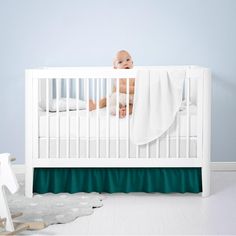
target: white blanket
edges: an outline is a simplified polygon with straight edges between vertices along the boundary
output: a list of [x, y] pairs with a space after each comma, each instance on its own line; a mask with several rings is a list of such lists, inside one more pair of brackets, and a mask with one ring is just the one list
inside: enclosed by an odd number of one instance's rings
[[140, 145], [145, 144], [154, 140], [160, 137], [164, 133], [168, 130], [174, 121], [177, 113], [181, 105], [182, 99], [183, 87], [185, 76], [185, 70], [163, 71], [149, 70], [139, 71], [137, 78], [135, 82], [135, 92], [134, 99], [133, 116], [131, 122], [131, 136], [134, 143]]

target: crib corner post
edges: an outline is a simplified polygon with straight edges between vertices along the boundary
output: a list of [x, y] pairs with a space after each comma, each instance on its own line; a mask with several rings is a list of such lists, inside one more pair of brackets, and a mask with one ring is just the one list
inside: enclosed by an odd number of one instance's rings
[[210, 195], [210, 171], [211, 173], [210, 167], [211, 147], [211, 73], [209, 69], [205, 69], [204, 72], [204, 78], [203, 82], [204, 86], [203, 91], [203, 139], [203, 150], [202, 154], [203, 154], [202, 175], [202, 197], [206, 197]]
[[33, 167], [32, 163], [33, 153], [33, 135], [32, 131], [33, 119], [33, 114], [32, 112], [33, 108], [33, 104], [32, 100], [33, 96], [33, 75], [32, 70], [26, 70], [25, 75], [25, 194], [28, 198], [33, 196]]

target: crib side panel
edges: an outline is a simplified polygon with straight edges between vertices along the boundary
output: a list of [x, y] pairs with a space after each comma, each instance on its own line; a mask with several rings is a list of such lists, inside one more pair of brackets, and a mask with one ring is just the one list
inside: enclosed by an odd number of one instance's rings
[[[117, 102], [115, 107], [116, 117], [110, 117], [109, 106], [104, 117], [104, 115], [99, 107], [99, 99], [104, 95], [110, 94], [107, 88], [111, 87], [112, 79], [116, 79], [117, 87], [119, 87], [119, 79], [115, 76], [123, 76], [123, 78], [134, 78], [136, 73], [127, 71], [127, 75], [124, 70], [122, 74], [101, 72], [97, 73], [72, 71], [62, 71], [58, 70], [50, 71], [34, 71], [35, 79], [36, 83], [32, 85], [33, 92], [30, 93], [33, 98], [31, 121], [33, 141], [33, 148], [34, 158], [32, 161], [34, 166], [51, 167], [62, 167], [66, 166], [75, 167], [97, 167], [108, 166], [112, 167], [127, 166], [159, 167], [170, 166], [176, 167], [191, 166], [202, 166], [201, 146], [202, 142], [202, 105], [204, 101], [201, 92], [201, 82], [192, 83], [192, 79], [198, 79], [202, 70], [198, 68], [192, 69], [190, 67], [186, 82], [186, 110], [184, 119], [177, 116], [174, 131], [169, 130], [159, 139], [144, 146], [135, 146], [130, 142], [129, 115], [123, 120], [119, 118], [119, 105]], [[191, 107], [192, 87], [197, 85], [197, 135], [193, 136], [192, 131], [194, 127], [193, 116], [191, 112]], [[96, 109], [92, 112], [89, 111], [89, 102], [90, 98], [96, 101]], [[38, 105], [41, 101], [45, 101], [46, 105], [44, 110], [41, 115], [38, 109]], [[59, 109], [61, 98], [65, 98], [65, 109], [62, 113]], [[74, 112], [70, 108], [70, 101], [73, 97], [76, 100]], [[81, 100], [87, 104], [83, 110], [79, 110]], [[75, 94], [72, 96], [71, 88], [76, 85]], [[121, 131], [120, 126], [126, 127], [123, 135]], [[54, 105], [54, 111], [50, 110], [52, 100]], [[45, 128], [42, 134], [41, 127], [43, 123]], [[116, 100], [120, 100], [119, 92], [116, 96]], [[181, 125], [185, 127], [184, 132], [180, 129]], [[128, 101], [129, 97], [124, 99]], [[111, 136], [113, 131], [114, 137]], [[62, 88], [64, 85], [64, 93]]]

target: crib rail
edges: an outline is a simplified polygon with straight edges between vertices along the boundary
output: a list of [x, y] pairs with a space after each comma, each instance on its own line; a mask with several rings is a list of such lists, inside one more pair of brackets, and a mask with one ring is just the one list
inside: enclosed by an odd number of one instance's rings
[[[152, 67], [147, 69], [160, 70], [186, 70], [185, 89], [185, 101], [186, 105], [184, 117], [185, 123], [182, 122], [178, 114], [175, 123], [176, 128], [174, 134], [169, 130], [160, 138], [151, 143], [141, 146], [132, 144], [130, 137], [130, 116], [128, 115], [123, 119], [119, 119], [119, 103], [116, 104], [115, 126], [111, 126], [111, 117], [108, 105], [105, 115], [105, 137], [101, 129], [101, 120], [104, 118], [99, 107], [99, 100], [105, 96], [109, 102], [113, 82], [116, 84], [117, 91], [119, 91], [119, 82], [120, 78], [127, 78], [127, 89], [129, 86], [130, 78], [137, 78], [137, 71], [148, 68], [139, 68], [131, 70], [115, 70], [108, 68], [62, 68], [34, 69], [26, 71], [26, 148], [27, 162], [34, 166], [41, 167], [71, 167], [106, 166], [110, 167], [127, 166], [141, 166], [145, 167], [162, 166], [202, 166], [203, 160], [203, 128], [204, 114], [207, 120], [209, 115], [204, 113], [204, 104], [208, 98], [206, 94], [209, 89], [204, 83], [210, 76], [207, 74], [208, 70], [204, 68], [187, 66], [170, 68], [162, 67]], [[197, 94], [196, 98], [197, 108], [197, 135], [193, 136], [191, 132], [192, 125], [192, 117], [191, 110], [193, 91], [197, 85]], [[85, 116], [81, 117], [80, 106], [80, 100], [86, 101]], [[73, 118], [70, 109], [70, 100], [72, 97], [76, 100]], [[89, 99], [96, 102], [96, 110], [92, 112], [89, 111]], [[45, 128], [44, 137], [40, 134], [42, 114], [43, 113]], [[60, 112], [60, 99], [65, 98], [65, 111]], [[181, 125], [185, 126], [186, 134], [183, 136], [180, 129]], [[121, 121], [122, 127], [126, 127], [125, 134], [121, 138]], [[65, 135], [62, 135], [63, 132], [61, 124], [65, 120]], [[55, 112], [50, 112], [52, 100], [54, 102]], [[40, 111], [39, 105], [45, 103], [44, 112]], [[86, 135], [81, 137], [81, 128], [86, 129]], [[51, 130], [56, 128], [56, 134], [52, 137]], [[128, 103], [130, 94], [128, 89], [127, 94], [126, 103]], [[111, 137], [111, 131], [115, 131], [115, 137]], [[116, 93], [116, 98], [118, 102], [120, 94]], [[129, 105], [126, 111], [129, 114]], [[95, 121], [95, 125], [90, 123]], [[52, 154], [52, 149], [56, 150]], [[92, 131], [95, 135], [91, 136]], [[173, 146], [175, 150], [173, 155]], [[80, 127], [84, 125], [87, 127]]]

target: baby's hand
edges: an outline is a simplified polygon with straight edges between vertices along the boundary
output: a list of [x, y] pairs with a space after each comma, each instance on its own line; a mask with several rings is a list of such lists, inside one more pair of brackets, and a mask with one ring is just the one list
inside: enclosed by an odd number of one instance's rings
[[124, 118], [126, 115], [126, 107], [124, 106], [122, 107], [120, 107], [119, 110], [119, 116], [120, 118]]

